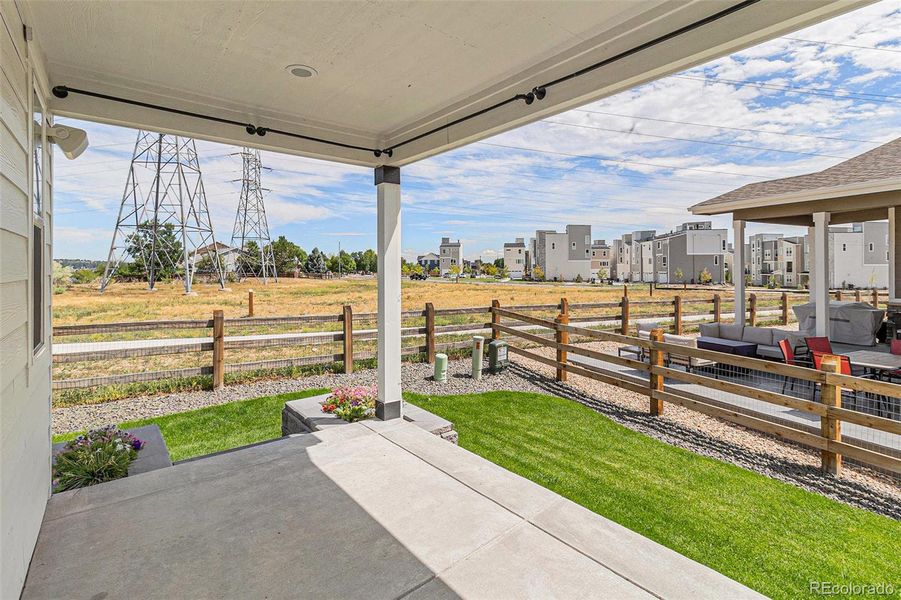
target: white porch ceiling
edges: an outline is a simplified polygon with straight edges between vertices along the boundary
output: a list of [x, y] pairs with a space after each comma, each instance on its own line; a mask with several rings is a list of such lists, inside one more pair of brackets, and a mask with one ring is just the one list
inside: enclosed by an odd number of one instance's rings
[[[357, 2], [270, 2], [252, 1], [204, 2], [119, 1], [65, 2], [34, 0], [20, 4], [46, 62], [50, 86], [62, 85], [369, 148], [389, 148], [412, 137], [547, 82], [626, 51], [742, 3], [732, 0], [641, 0], [501, 2]], [[265, 137], [249, 135], [244, 128], [75, 94], [63, 99], [51, 98], [51, 109], [57, 114], [364, 165], [402, 165], [577, 106], [858, 7], [867, 0], [765, 0], [549, 89], [546, 99], [527, 105], [519, 100], [394, 150], [393, 157], [270, 133]], [[296, 63], [311, 65], [320, 74], [304, 80], [285, 73], [285, 66]]]

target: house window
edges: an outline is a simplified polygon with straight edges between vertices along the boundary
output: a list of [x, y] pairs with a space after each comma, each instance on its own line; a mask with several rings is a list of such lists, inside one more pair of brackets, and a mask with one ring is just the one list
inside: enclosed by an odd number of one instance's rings
[[847, 251], [847, 245], [843, 243], [842, 246], [842, 251], [845, 252]]
[[661, 249], [662, 243], [658, 241], [657, 244], [657, 248], [658, 250]]
[[667, 267], [667, 259], [666, 255], [661, 257], [662, 261], [662, 265], [664, 268]]
[[719, 255], [714, 255], [714, 265], [719, 265]]
[[33, 132], [32, 136], [33, 144], [31, 177], [32, 181], [33, 233], [32, 242], [32, 349], [35, 354], [43, 348], [44, 332], [44, 254], [43, 183], [44, 161], [43, 128], [45, 124], [42, 105], [38, 94], [34, 92], [33, 101]]
[[576, 248], [576, 242], [572, 241], [574, 242], [571, 242], [571, 248], [574, 249]]
[[722, 248], [724, 252], [727, 248], [727, 242], [724, 238], [724, 240], [722, 240]]
[[872, 242], [871, 241], [868, 245], [868, 251], [870, 252], [874, 252], [874, 243]]
[[556, 243], [552, 242], [551, 247], [552, 250], [556, 249], [555, 248], [555, 244]]

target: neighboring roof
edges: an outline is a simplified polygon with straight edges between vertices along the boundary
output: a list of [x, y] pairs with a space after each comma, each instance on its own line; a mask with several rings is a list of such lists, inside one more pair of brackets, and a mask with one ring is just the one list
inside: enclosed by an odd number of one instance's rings
[[[712, 208], [723, 209], [728, 205], [759, 199], [761, 205], [765, 204], [765, 199], [774, 199], [789, 195], [802, 194], [806, 192], [821, 191], [826, 195], [831, 188], [839, 189], [848, 186], [897, 181], [901, 178], [901, 136], [892, 141], [860, 155], [818, 172], [803, 175], [748, 184], [727, 193], [694, 205], [690, 209], [693, 213], [708, 214], [707, 210]], [[730, 212], [725, 209], [715, 212]]]
[[522, 242], [512, 242], [510, 243], [504, 243], [504, 248], [524, 248], [526, 243]]
[[417, 256], [417, 261], [426, 260], [436, 260], [440, 257], [436, 254], [431, 252], [426, 254]]
[[[229, 246], [231, 245], [216, 241], [215, 245], [220, 253], [240, 252], [240, 248]], [[213, 243], [198, 248], [193, 252], [200, 254], [205, 254], [213, 249]]]

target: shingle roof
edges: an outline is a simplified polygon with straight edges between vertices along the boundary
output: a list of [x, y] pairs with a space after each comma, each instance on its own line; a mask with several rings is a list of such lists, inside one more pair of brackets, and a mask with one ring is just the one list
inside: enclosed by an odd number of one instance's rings
[[818, 172], [797, 176], [749, 184], [695, 205], [691, 208], [703, 207], [778, 196], [812, 190], [901, 178], [901, 136], [892, 141], [855, 157]]

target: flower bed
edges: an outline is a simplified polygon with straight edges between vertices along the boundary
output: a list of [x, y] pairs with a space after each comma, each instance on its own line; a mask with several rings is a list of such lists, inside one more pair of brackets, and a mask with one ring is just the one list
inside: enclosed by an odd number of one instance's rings
[[322, 412], [335, 414], [338, 418], [348, 422], [353, 422], [370, 418], [374, 415], [377, 396], [377, 386], [343, 386], [334, 389], [329, 397], [321, 402]]
[[66, 443], [62, 450], [56, 454], [53, 475], [54, 490], [58, 492], [89, 486], [125, 477], [128, 473], [129, 466], [144, 446], [144, 442], [130, 433], [120, 430], [113, 425], [93, 430]]

